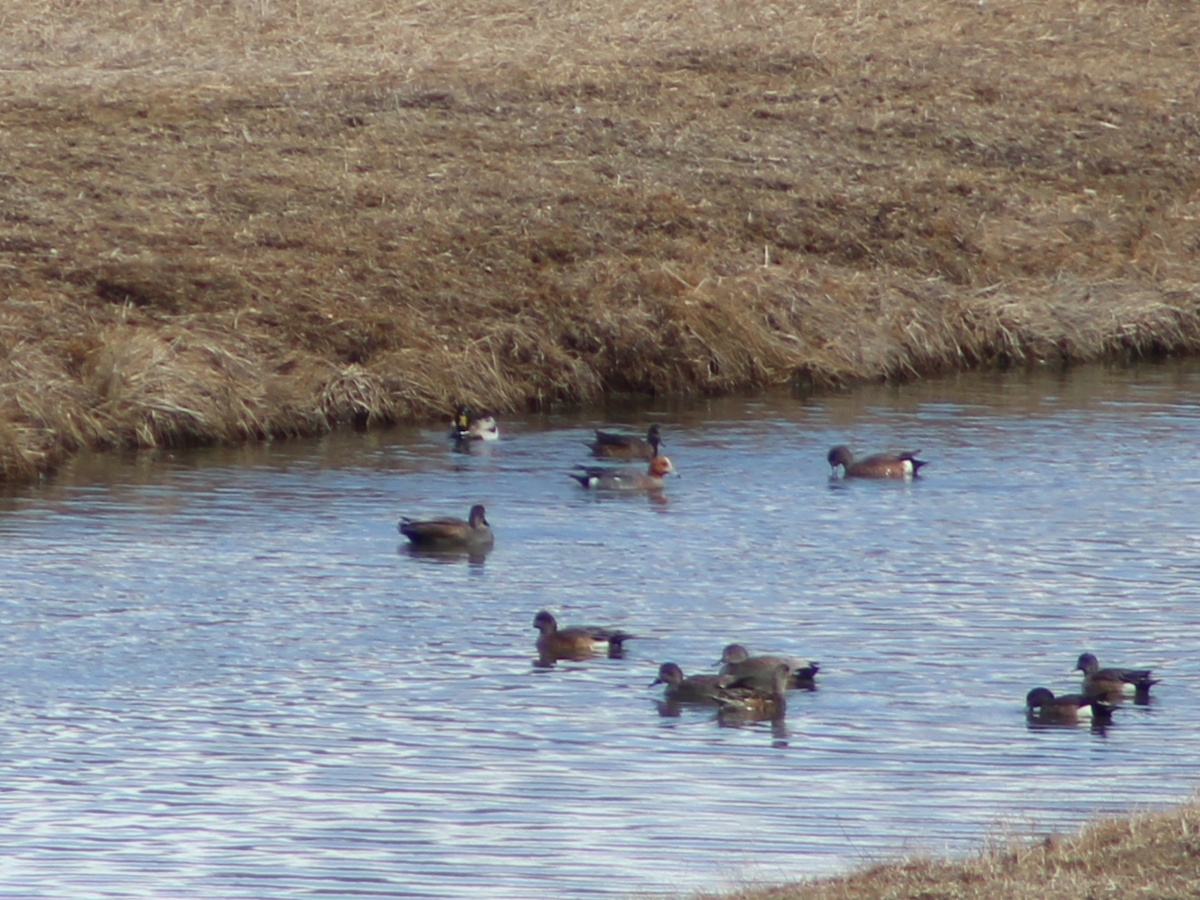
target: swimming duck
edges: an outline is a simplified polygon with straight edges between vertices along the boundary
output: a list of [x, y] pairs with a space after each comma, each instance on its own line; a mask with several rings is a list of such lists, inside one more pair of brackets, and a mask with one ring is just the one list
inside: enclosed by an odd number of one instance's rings
[[722, 688], [715, 695], [720, 709], [718, 714], [723, 723], [731, 719], [735, 721], [782, 720], [786, 714], [787, 705], [785, 693], [791, 669], [784, 663], [779, 663], [767, 673], [769, 686], [765, 689], [746, 685]]
[[651, 687], [660, 684], [665, 684], [664, 697], [668, 702], [714, 704], [718, 703], [716, 695], [721, 688], [721, 676], [700, 674], [685, 677], [679, 665], [668, 661], [660, 666], [657, 678], [651, 683]]
[[827, 458], [835, 476], [840, 466], [845, 477], [886, 478], [910, 478], [917, 475], [918, 470], [927, 463], [915, 458], [917, 451], [906, 451], [884, 452], [871, 455], [857, 461], [848, 447], [844, 445], [837, 445], [829, 451]]
[[1028, 692], [1026, 699], [1026, 707], [1027, 717], [1032, 721], [1054, 724], [1069, 724], [1077, 722], [1081, 718], [1090, 718], [1095, 722], [1111, 722], [1112, 708], [1110, 704], [1078, 694], [1061, 695], [1057, 697], [1047, 688], [1037, 687]]
[[594, 456], [605, 458], [644, 458], [649, 460], [659, 455], [658, 451], [661, 441], [659, 425], [654, 424], [649, 427], [645, 440], [635, 436], [599, 430], [595, 430], [596, 440], [588, 445]]
[[467, 520], [453, 517], [442, 517], [420, 520], [402, 517], [398, 525], [399, 532], [410, 540], [414, 547], [433, 549], [451, 549], [455, 548], [480, 549], [491, 547], [495, 541], [485, 514], [484, 505], [477, 504], [471, 507]]
[[457, 441], [494, 441], [499, 439], [499, 433], [494, 414], [485, 411], [474, 414], [466, 405], [461, 405], [456, 408], [450, 436]]
[[541, 664], [547, 665], [558, 659], [583, 659], [606, 651], [609, 657], [618, 658], [623, 654], [623, 642], [634, 636], [627, 633], [596, 626], [575, 626], [559, 629], [556, 620], [552, 614], [544, 610], [535, 615], [533, 627], [539, 631], [536, 644]]
[[1083, 672], [1082, 692], [1085, 696], [1106, 702], [1119, 702], [1126, 694], [1133, 694], [1136, 703], [1148, 703], [1150, 687], [1160, 681], [1152, 678], [1152, 669], [1134, 669], [1115, 667], [1101, 668], [1096, 657], [1088, 651], [1079, 656], [1075, 669]]
[[743, 686], [764, 692], [771, 688], [777, 667], [782, 664], [789, 667], [788, 688], [815, 690], [815, 676], [819, 670], [819, 663], [792, 657], [784, 657], [767, 655], [751, 657], [745, 647], [739, 644], [730, 644], [724, 648], [720, 661], [722, 667], [718, 672], [725, 686]]
[[636, 468], [610, 468], [578, 466], [582, 473], [568, 473], [586, 489], [631, 491], [636, 490], [661, 490], [664, 486], [664, 479], [667, 474], [678, 475], [669, 458], [662, 456], [657, 456], [652, 459], [644, 472]]

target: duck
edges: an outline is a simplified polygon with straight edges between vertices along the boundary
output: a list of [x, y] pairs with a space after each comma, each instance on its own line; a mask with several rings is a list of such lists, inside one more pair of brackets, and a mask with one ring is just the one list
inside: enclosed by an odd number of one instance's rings
[[920, 468], [928, 463], [916, 458], [917, 451], [895, 451], [878, 453], [856, 460], [848, 446], [839, 445], [832, 448], [827, 455], [827, 459], [836, 477], [840, 466], [845, 477], [886, 478], [908, 479], [917, 475]]
[[819, 663], [798, 658], [765, 655], [752, 657], [744, 646], [736, 643], [725, 647], [719, 662], [722, 666], [718, 673], [727, 687], [742, 686], [765, 692], [771, 687], [777, 667], [782, 664], [790, 668], [786, 687], [807, 690], [816, 690], [815, 677], [820, 667]]
[[661, 440], [659, 424], [651, 424], [644, 439], [631, 435], [595, 430], [596, 440], [588, 445], [594, 456], [604, 458], [622, 458], [626, 459], [641, 458], [649, 460], [658, 457]]
[[457, 441], [494, 441], [499, 439], [499, 432], [494, 414], [486, 411], [475, 413], [465, 405], [459, 405], [456, 409], [450, 434], [451, 438]]
[[780, 662], [765, 673], [768, 686], [764, 688], [746, 685], [723, 687], [715, 695], [719, 708], [718, 715], [723, 723], [770, 719], [774, 721], [782, 720], [786, 714], [787, 705], [785, 693], [791, 672], [788, 664]]
[[1081, 718], [1090, 718], [1095, 722], [1111, 722], [1112, 712], [1112, 705], [1080, 694], [1071, 694], [1056, 696], [1046, 687], [1038, 687], [1029, 691], [1026, 698], [1026, 707], [1027, 717], [1032, 721], [1053, 724], [1069, 724], [1077, 722]]
[[1085, 696], [1105, 702], [1118, 702], [1128, 694], [1134, 694], [1135, 702], [1143, 704], [1149, 702], [1149, 692], [1152, 685], [1159, 683], [1159, 679], [1152, 679], [1152, 669], [1134, 669], [1115, 667], [1101, 668], [1097, 658], [1089, 652], [1084, 652], [1079, 656], [1074, 671], [1083, 671], [1082, 691]]
[[649, 686], [665, 684], [664, 699], [670, 703], [683, 703], [714, 704], [718, 702], [716, 694], [722, 688], [720, 676], [700, 674], [685, 677], [680, 667], [672, 662], [665, 662], [659, 666], [658, 676]]
[[599, 490], [634, 491], [660, 490], [664, 487], [666, 474], [678, 475], [669, 458], [664, 456], [657, 456], [650, 460], [647, 468], [644, 472], [634, 467], [614, 468], [578, 466], [582, 473], [568, 473], [586, 489]]
[[541, 664], [548, 665], [559, 659], [580, 660], [605, 652], [611, 658], [619, 658], [623, 653], [623, 642], [635, 636], [627, 633], [597, 626], [574, 626], [560, 629], [555, 618], [550, 612], [544, 610], [537, 613], [532, 626], [539, 631], [536, 646]]
[[398, 525], [398, 531], [408, 539], [414, 547], [433, 549], [489, 549], [494, 543], [494, 536], [486, 518], [485, 507], [481, 504], [475, 504], [470, 508], [467, 520], [454, 517], [441, 517], [419, 520], [402, 517]]

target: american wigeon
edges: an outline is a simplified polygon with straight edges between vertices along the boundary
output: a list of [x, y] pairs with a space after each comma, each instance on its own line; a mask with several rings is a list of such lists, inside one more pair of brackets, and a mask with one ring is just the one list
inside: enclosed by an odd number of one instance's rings
[[751, 657], [747, 649], [739, 644], [731, 644], [725, 647], [719, 661], [722, 665], [719, 674], [725, 685], [745, 687], [760, 691], [770, 691], [778, 665], [786, 665], [789, 669], [788, 688], [815, 690], [815, 676], [819, 670], [819, 663], [797, 658], [766, 655]]
[[645, 440], [636, 436], [595, 430], [596, 440], [588, 445], [595, 457], [612, 458], [639, 458], [652, 459], [657, 456], [661, 440], [659, 425], [654, 424], [649, 427]]
[[609, 657], [618, 658], [623, 654], [623, 641], [633, 638], [632, 634], [596, 626], [575, 626], [559, 629], [554, 616], [544, 609], [535, 616], [533, 627], [540, 632], [536, 642], [540, 662], [547, 665], [558, 659], [572, 660], [585, 659], [599, 653], [607, 653]]
[[661, 490], [664, 486], [664, 479], [667, 474], [678, 475], [669, 458], [662, 456], [652, 458], [644, 472], [636, 468], [611, 468], [578, 466], [582, 473], [568, 473], [586, 489], [628, 491]]
[[848, 447], [844, 445], [838, 445], [829, 451], [827, 458], [835, 476], [840, 466], [845, 477], [886, 478], [909, 478], [917, 475], [919, 470], [926, 462], [915, 458], [916, 451], [906, 451], [884, 452], [871, 455], [857, 461]]
[[476, 413], [463, 404], [456, 408], [450, 436], [457, 441], [494, 441], [499, 439], [499, 432], [494, 414], [484, 411]]
[[1027, 717], [1034, 721], [1053, 724], [1069, 724], [1077, 722], [1081, 718], [1091, 718], [1093, 722], [1111, 722], [1112, 708], [1110, 704], [1078, 694], [1056, 696], [1046, 687], [1038, 687], [1029, 691], [1026, 698], [1026, 707]]
[[398, 531], [410, 540], [413, 546], [434, 549], [445, 549], [460, 548], [481, 550], [493, 546], [494, 537], [486, 518], [484, 505], [476, 504], [470, 508], [468, 520], [452, 517], [442, 517], [420, 520], [403, 517], [398, 524]]
[[731, 716], [737, 721], [750, 721], [766, 719], [781, 720], [786, 714], [787, 705], [785, 693], [791, 672], [790, 668], [786, 663], [780, 662], [765, 673], [768, 686], [764, 688], [754, 687], [747, 684], [719, 689], [715, 696], [720, 707], [719, 714], [723, 720]]
[[651, 687], [660, 684], [665, 684], [664, 697], [668, 702], [714, 704], [718, 703], [716, 695], [721, 688], [721, 677], [717, 675], [694, 675], [685, 677], [679, 665], [668, 661], [660, 666], [657, 678], [651, 683]]
[[1152, 678], [1152, 669], [1134, 669], [1114, 667], [1101, 668], [1096, 657], [1088, 651], [1079, 656], [1074, 670], [1083, 672], [1082, 692], [1088, 697], [1106, 702], [1118, 702], [1128, 694], [1132, 694], [1136, 702], [1143, 703], [1148, 702], [1150, 688], [1159, 681]]

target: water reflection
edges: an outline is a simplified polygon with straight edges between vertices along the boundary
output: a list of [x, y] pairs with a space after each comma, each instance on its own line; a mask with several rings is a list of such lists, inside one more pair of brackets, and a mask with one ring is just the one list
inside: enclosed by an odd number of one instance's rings
[[[503, 418], [504, 439], [454, 454], [442, 426], [197, 452], [80, 457], [49, 483], [0, 496], [0, 740], [5, 748], [0, 836], [8, 863], [0, 884], [26, 896], [85, 896], [102, 880], [131, 895], [228, 898], [358, 893], [435, 897], [626, 896], [822, 874], [903, 851], [974, 850], [1001, 822], [1017, 833], [1073, 828], [1088, 816], [1177, 800], [1193, 790], [1200, 627], [1192, 609], [1200, 576], [1200, 475], [1160, 461], [1191, 458], [1200, 435], [1200, 370], [1188, 364], [1121, 370], [969, 376], [820, 397], [787, 394]], [[819, 691], [788, 693], [786, 718], [737, 722], [707, 706], [671, 710], [651, 681], [664, 660], [705, 675], [729, 642], [822, 661]], [[1036, 684], [1077, 691], [1070, 667], [1083, 650], [1156, 671], [1152, 705], [1122, 704], [1107, 728], [1045, 726], [1025, 720], [1024, 693]], [[593, 429], [617, 421], [656, 424], [684, 478], [669, 482], [669, 501], [586, 493], [566, 474], [586, 460]], [[395, 532], [401, 512], [467, 508], [484, 503], [497, 540], [487, 557], [409, 550]], [[619, 659], [600, 654], [539, 669], [531, 618], [539, 610], [637, 635]], [[915, 482], [830, 482], [827, 451], [841, 442], [857, 447], [924, 446], [929, 464]], [[721, 838], [732, 815], [744, 826], [736, 846]], [[622, 879], [595, 879], [596, 870], [620, 868]]]
[[426, 547], [405, 543], [399, 546], [398, 551], [400, 555], [419, 561], [437, 564], [453, 564], [467, 563], [475, 567], [482, 567], [493, 547]]

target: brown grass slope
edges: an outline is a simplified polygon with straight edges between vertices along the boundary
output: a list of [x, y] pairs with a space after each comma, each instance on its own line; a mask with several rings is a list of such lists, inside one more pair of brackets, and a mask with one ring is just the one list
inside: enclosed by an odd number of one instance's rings
[[390, 0], [230, 0], [206, 4], [122, 0], [10, 0], [0, 18], [0, 472], [29, 477], [76, 447], [149, 446], [306, 434], [333, 426], [443, 415], [458, 400], [505, 409], [558, 401], [589, 402], [605, 391], [723, 392], [804, 379], [822, 385], [983, 364], [1193, 351], [1200, 345], [1200, 103], [1195, 75], [1200, 6], [1187, 0], [845, 0], [803, 3], [554, 0], [536, 7], [491, 0], [436, 4]]
[[1177, 809], [1091, 823], [1072, 838], [1052, 837], [1038, 843], [991, 848], [963, 862], [919, 860], [875, 866], [846, 877], [718, 894], [696, 894], [693, 900], [1194, 900], [1200, 890], [1200, 807], [1193, 802]]

